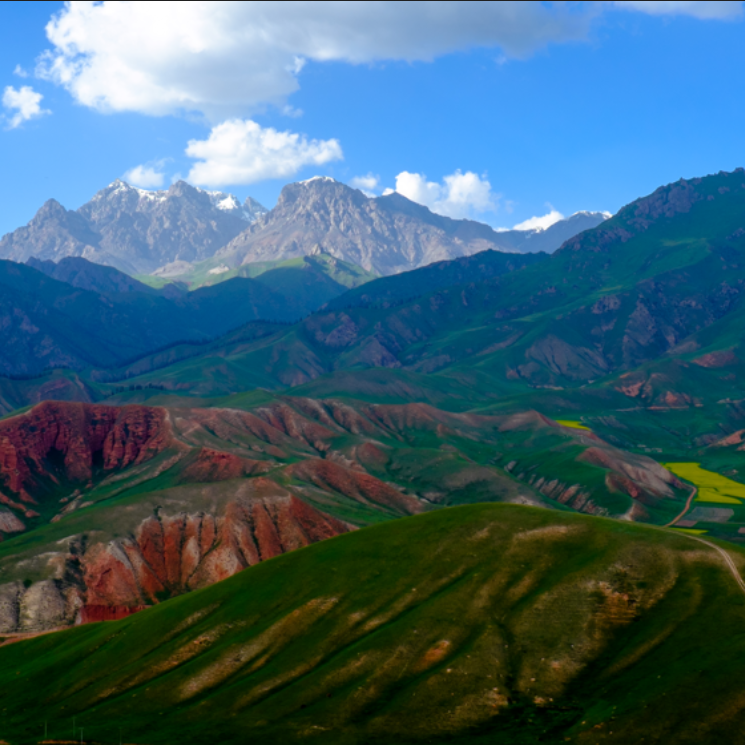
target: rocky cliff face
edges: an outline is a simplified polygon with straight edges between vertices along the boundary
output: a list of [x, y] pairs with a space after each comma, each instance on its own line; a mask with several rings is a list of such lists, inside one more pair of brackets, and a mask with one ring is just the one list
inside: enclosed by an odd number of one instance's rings
[[[164, 410], [138, 406], [113, 407], [76, 403], [45, 402], [26, 414], [0, 422], [0, 477], [4, 490], [25, 504], [37, 504], [38, 495], [65, 483], [83, 485], [90, 482], [96, 469], [104, 473], [148, 460], [171, 444], [172, 438]], [[0, 492], [0, 501], [12, 501], [6, 494]]]
[[178, 181], [166, 191], [148, 191], [132, 187], [118, 179], [97, 194], [77, 211], [67, 211], [54, 200], [48, 201], [28, 225], [4, 236], [0, 242], [0, 257], [23, 263], [33, 256], [39, 259], [57, 261], [69, 256], [83, 257], [93, 262], [113, 266], [127, 273], [149, 273], [161, 266], [176, 261], [198, 261], [211, 257], [215, 251], [243, 231], [248, 224], [267, 211], [250, 197], [242, 206], [234, 196], [220, 192], [208, 192]]
[[398, 194], [370, 199], [361, 192], [327, 177], [287, 185], [282, 191], [276, 207], [220, 250], [219, 255], [229, 265], [235, 266], [257, 261], [287, 259], [311, 254], [320, 247], [331, 255], [380, 274], [393, 274], [429, 264], [433, 262], [472, 254], [487, 249], [499, 249], [503, 247], [499, 234], [486, 225], [468, 220], [454, 220], [438, 215]]
[[231, 266], [266, 260], [288, 259], [311, 254], [321, 248], [332, 255], [383, 275], [390, 275], [442, 261], [470, 255], [489, 249], [511, 252], [552, 252], [567, 239], [604, 221], [608, 216], [602, 213], [579, 213], [544, 230], [530, 230], [497, 232], [487, 225], [469, 220], [454, 220], [437, 214], [397, 193], [372, 198], [328, 177], [317, 177], [308, 181], [291, 184], [284, 188], [275, 207], [220, 250], [219, 256]]

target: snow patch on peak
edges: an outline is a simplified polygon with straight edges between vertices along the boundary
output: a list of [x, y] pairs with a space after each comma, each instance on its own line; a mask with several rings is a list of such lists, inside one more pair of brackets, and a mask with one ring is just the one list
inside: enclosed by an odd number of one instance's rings
[[199, 189], [208, 195], [213, 206], [218, 209], [224, 211], [233, 211], [240, 210], [241, 205], [237, 198], [231, 194], [218, 191], [208, 191]]
[[102, 197], [112, 193], [120, 193], [130, 191], [134, 188], [121, 179], [117, 178], [106, 187], [97, 193], [92, 199], [101, 199]]
[[[248, 223], [252, 223], [267, 211], [267, 210], [249, 197], [242, 206], [238, 199], [232, 194], [219, 191], [208, 191], [197, 187], [198, 191], [207, 195], [215, 208], [222, 211], [231, 213], [242, 219]], [[253, 203], [254, 209], [251, 208]]]
[[162, 202], [166, 201], [168, 194], [167, 192], [162, 190], [158, 191], [150, 191], [139, 188], [135, 188], [135, 191], [139, 194], [140, 199], [144, 199], [150, 201], [158, 202]]
[[132, 186], [121, 179], [115, 179], [109, 186], [99, 192], [93, 197], [91, 201], [97, 201], [114, 195], [134, 192], [138, 194], [139, 198], [151, 201], [165, 201], [167, 192], [163, 191], [150, 191]]
[[572, 217], [579, 216], [589, 217], [602, 216], [605, 220], [610, 218], [614, 215], [607, 211], [593, 211], [581, 210], [574, 213], [570, 216], [570, 220]]
[[317, 181], [328, 182], [333, 183], [337, 183], [335, 179], [331, 177], [327, 176], [321, 176], [317, 175], [308, 179], [297, 182], [301, 184], [306, 184]]

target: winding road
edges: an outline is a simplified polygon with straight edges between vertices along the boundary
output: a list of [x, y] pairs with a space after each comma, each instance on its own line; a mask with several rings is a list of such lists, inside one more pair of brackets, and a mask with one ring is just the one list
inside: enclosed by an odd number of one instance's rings
[[[733, 560], [725, 550], [715, 544], [700, 537], [687, 533], [679, 533], [679, 535], [704, 544], [718, 552], [725, 562], [739, 587], [744, 594], [745, 592], [745, 584]], [[689, 485], [691, 489], [690, 495], [682, 512], [671, 521], [663, 527], [668, 528], [673, 527], [688, 511], [698, 492], [698, 488], [692, 485]]]
[[698, 488], [690, 484], [691, 492], [684, 508], [683, 511], [670, 522], [662, 527], [671, 527], [683, 517], [688, 511], [692, 503], [698, 492]]
[[682, 534], [686, 537], [704, 544], [712, 548], [720, 554], [727, 565], [741, 590], [745, 593], [745, 583], [732, 559], [726, 551], [720, 547], [702, 538], [688, 534]]

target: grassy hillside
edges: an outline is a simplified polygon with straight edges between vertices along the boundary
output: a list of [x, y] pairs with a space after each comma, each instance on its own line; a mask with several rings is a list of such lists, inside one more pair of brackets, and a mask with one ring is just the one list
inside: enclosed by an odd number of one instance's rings
[[[227, 350], [238, 386], [241, 368], [261, 371], [280, 385], [299, 385], [335, 371], [375, 367], [400, 368], [420, 373], [440, 372], [484, 388], [527, 390], [533, 388], [581, 386], [656, 360], [708, 329], [726, 336], [727, 345], [738, 327], [723, 320], [742, 311], [741, 291], [745, 280], [745, 233], [742, 229], [745, 174], [740, 171], [668, 185], [626, 207], [597, 228], [578, 235], [548, 259], [503, 276], [441, 288], [412, 299], [439, 269], [429, 267], [363, 287], [334, 301], [329, 310], [312, 315], [272, 342], [243, 348], [238, 356]], [[214, 361], [205, 359], [203, 379], [213, 378]], [[717, 349], [717, 338], [702, 338], [697, 345]], [[195, 373], [173, 371], [181, 379]], [[256, 384], [248, 375], [245, 387]]]
[[[426, 743], [668, 743], [699, 745], [740, 741], [745, 717], [738, 702], [745, 693], [740, 666], [745, 597], [719, 554], [686, 535], [600, 519], [516, 506], [478, 505], [414, 517], [344, 535], [251, 568], [227, 580], [117, 622], [94, 624], [0, 647], [1, 738], [14, 745], [48, 739], [79, 739], [104, 743], [246, 743], [403, 744]], [[745, 555], [730, 547], [729, 556], [742, 568]]]
[[441, 261], [416, 270], [377, 279], [346, 293], [327, 304], [328, 310], [337, 310], [360, 306], [376, 306], [390, 307], [450, 286], [481, 282], [541, 262], [547, 258], [547, 254], [513, 254], [490, 250], [449, 261]]
[[141, 274], [137, 279], [154, 288], [161, 288], [172, 281], [193, 291], [201, 287], [218, 285], [237, 277], [255, 279], [273, 291], [288, 298], [294, 304], [299, 304], [306, 314], [315, 311], [325, 303], [351, 289], [376, 279], [377, 275], [348, 262], [333, 257], [325, 253], [288, 260], [256, 262], [232, 268], [215, 258], [199, 263], [189, 272], [170, 279]]

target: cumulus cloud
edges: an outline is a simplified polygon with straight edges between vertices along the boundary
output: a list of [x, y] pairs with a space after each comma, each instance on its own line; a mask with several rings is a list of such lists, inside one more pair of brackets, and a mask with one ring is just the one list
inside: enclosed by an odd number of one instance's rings
[[36, 69], [39, 75], [66, 87], [79, 103], [104, 111], [131, 111], [159, 115], [185, 111], [202, 112], [214, 121], [245, 115], [267, 103], [281, 105], [298, 87], [297, 77], [306, 61], [339, 61], [356, 64], [380, 60], [431, 60], [446, 53], [478, 47], [500, 49], [500, 57], [523, 57], [546, 44], [585, 39], [592, 22], [603, 10], [615, 7], [652, 14], [684, 14], [700, 18], [731, 18], [742, 14], [742, 3], [711, 0], [686, 2], [629, 0], [583, 3], [519, 1], [420, 0], [336, 2], [195, 0], [186, 3], [111, 0], [67, 2], [45, 27], [51, 46], [42, 56]]
[[41, 108], [40, 104], [43, 96], [28, 86], [22, 86], [20, 90], [8, 85], [4, 90], [2, 101], [3, 106], [10, 112], [16, 111], [5, 117], [9, 128], [15, 128], [29, 120], [52, 112]]
[[495, 210], [500, 196], [492, 192], [491, 185], [487, 179], [469, 171], [465, 173], [458, 170], [452, 174], [444, 177], [442, 183], [427, 181], [426, 176], [418, 173], [402, 172], [396, 176], [396, 187], [395, 191], [418, 203], [423, 204], [436, 213], [458, 219], [471, 217], [478, 214]]
[[149, 163], [142, 164], [128, 170], [123, 176], [124, 181], [141, 188], [148, 189], [156, 189], [163, 186], [165, 179], [165, 175], [163, 171], [165, 164], [165, 160], [160, 160]]
[[564, 215], [555, 209], [551, 208], [549, 212], [542, 216], [536, 216], [528, 219], [514, 226], [513, 230], [544, 230], [557, 222], [564, 219]]
[[497, 47], [510, 56], [522, 56], [550, 42], [580, 39], [586, 35], [591, 13], [575, 11], [567, 3], [439, 1], [357, 2], [352, 3], [326, 2], [119, 2], [112, 0], [105, 2], [69, 2], [48, 24], [45, 31], [52, 46], [40, 59], [36, 74], [66, 87], [78, 102], [102, 111], [134, 111], [157, 115], [186, 111], [200, 111], [215, 120], [244, 114], [266, 103], [280, 104], [298, 87], [297, 76], [306, 60], [363, 63], [379, 60], [431, 60], [442, 54], [478, 46]]
[[743, 13], [743, 3], [730, 0], [693, 0], [689, 1], [663, 0], [616, 0], [612, 5], [628, 10], [642, 12], [653, 15], [685, 15], [700, 19], [726, 20], [741, 17]]
[[186, 149], [187, 156], [199, 160], [190, 170], [188, 180], [196, 184], [210, 186], [249, 184], [266, 179], [291, 177], [306, 165], [322, 165], [344, 157], [338, 140], [309, 140], [306, 136], [288, 131], [280, 132], [273, 128], [264, 128], [252, 120], [231, 119], [213, 127], [206, 140], [190, 140]]
[[23, 78], [27, 78], [30, 74], [18, 64], [17, 64], [13, 71], [13, 74], [19, 77]]
[[359, 189], [369, 196], [373, 195], [379, 184], [379, 177], [370, 173], [365, 176], [357, 176], [352, 178], [349, 183], [353, 187]]

